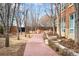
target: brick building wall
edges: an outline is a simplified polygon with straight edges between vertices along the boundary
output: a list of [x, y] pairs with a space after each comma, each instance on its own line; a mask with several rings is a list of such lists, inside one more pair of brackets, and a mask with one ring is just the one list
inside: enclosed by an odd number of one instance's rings
[[[61, 35], [66, 37], [67, 38], [71, 38], [68, 36], [72, 36], [68, 34], [70, 34], [69, 31], [70, 30], [69, 27], [69, 21], [70, 19], [69, 18], [71, 14], [75, 13], [75, 8], [73, 4], [71, 4], [67, 6], [66, 7], [65, 9], [61, 11], [61, 18], [65, 17], [65, 32], [62, 32], [61, 30]], [[61, 20], [62, 22], [62, 19]], [[72, 39], [73, 39], [73, 38], [72, 37]]]
[[10, 33], [15, 34], [17, 33], [17, 27], [16, 26], [12, 26], [11, 31]]

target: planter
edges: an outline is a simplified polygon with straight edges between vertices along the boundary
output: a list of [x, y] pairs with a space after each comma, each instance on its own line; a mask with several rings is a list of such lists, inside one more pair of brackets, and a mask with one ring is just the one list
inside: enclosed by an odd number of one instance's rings
[[49, 45], [47, 44], [49, 44], [48, 39], [46, 39], [44, 40], [45, 44]]
[[60, 54], [63, 55], [67, 56], [65, 55], [70, 56], [79, 56], [79, 53], [77, 53], [73, 50], [69, 48], [68, 48], [63, 45], [59, 43], [59, 42], [63, 41], [61, 39], [57, 39], [57, 36], [48, 36], [46, 33], [46, 39], [47, 37], [46, 41], [48, 38], [48, 45], [51, 47]]
[[76, 51], [74, 52], [79, 53], [79, 44], [74, 42], [73, 40], [69, 39], [63, 39], [65, 40], [61, 40], [59, 43], [64, 46], [70, 49]]
[[48, 36], [47, 38], [50, 40], [56, 40], [57, 38], [57, 36]]
[[45, 38], [43, 39], [53, 40], [57, 40], [57, 36], [50, 36], [46, 33], [44, 33], [43, 37]]
[[64, 46], [57, 42], [54, 42], [50, 40], [49, 43], [49, 45], [57, 51], [59, 52], [59, 54], [66, 56], [79, 56], [79, 53], [77, 53], [70, 49]]

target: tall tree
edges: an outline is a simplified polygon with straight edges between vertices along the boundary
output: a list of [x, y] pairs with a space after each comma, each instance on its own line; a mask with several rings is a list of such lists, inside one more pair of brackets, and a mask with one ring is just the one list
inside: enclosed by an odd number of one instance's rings
[[5, 4], [6, 12], [5, 16], [6, 14], [6, 35], [5, 33], [6, 38], [6, 42], [5, 43], [6, 47], [9, 47], [9, 22], [10, 12], [11, 4]]
[[[4, 26], [3, 29], [4, 29], [4, 34], [6, 39], [5, 41], [5, 47], [9, 47], [9, 21], [10, 21], [10, 15], [11, 13], [10, 13], [11, 6], [12, 4], [9, 3], [6, 3], [6, 4], [2, 4], [1, 7], [0, 6], [1, 10], [0, 10], [0, 17], [1, 17], [1, 21], [2, 21], [3, 25]], [[2, 7], [2, 8], [1, 7]]]
[[[15, 3], [11, 12], [12, 14], [11, 16], [12, 16], [11, 22], [10, 22], [10, 32], [11, 32], [11, 29], [13, 25], [13, 22], [15, 17], [15, 12], [16, 12], [16, 4]], [[13, 12], [12, 12], [13, 11]]]
[[54, 12], [53, 7], [54, 9], [52, 2], [50, 5], [51, 10], [50, 8], [51, 15], [49, 15], [46, 11], [45, 9], [46, 14], [49, 18], [50, 19], [49, 22], [51, 24], [53, 31], [53, 35], [57, 34], [56, 33], [55, 28], [55, 19]]
[[51, 4], [51, 19], [53, 23], [52, 22], [53, 28], [53, 34], [54, 36], [56, 32], [55, 31], [55, 18], [54, 20], [55, 17], [53, 13], [53, 4]]
[[19, 31], [19, 16], [18, 15], [20, 6], [19, 2], [16, 6], [16, 15], [15, 15], [17, 26], [17, 39], [20, 40]]
[[78, 42], [79, 44], [79, 3], [74, 3], [75, 8], [76, 12], [76, 16], [75, 23], [75, 40], [76, 38], [75, 42], [77, 43]]
[[25, 10], [24, 19], [25, 31], [25, 36], [26, 38], [27, 26], [27, 18], [28, 10], [29, 9]]
[[[57, 20], [57, 33], [59, 36], [60, 39], [61, 35], [61, 3], [59, 4], [55, 3], [55, 7]], [[58, 8], [58, 4], [60, 7], [60, 11]]]

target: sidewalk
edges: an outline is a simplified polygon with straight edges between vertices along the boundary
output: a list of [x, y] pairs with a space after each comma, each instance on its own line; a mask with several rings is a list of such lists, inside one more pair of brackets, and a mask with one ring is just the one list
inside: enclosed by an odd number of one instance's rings
[[57, 55], [50, 47], [45, 44], [43, 38], [42, 39], [42, 34], [34, 34], [32, 38], [27, 42], [24, 53], [24, 56], [57, 56]]

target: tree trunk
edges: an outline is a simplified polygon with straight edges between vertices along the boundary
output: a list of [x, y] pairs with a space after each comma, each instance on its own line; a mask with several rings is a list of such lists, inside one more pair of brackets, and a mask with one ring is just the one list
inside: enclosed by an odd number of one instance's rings
[[27, 17], [28, 9], [25, 11], [26, 15], [25, 13], [24, 18], [25, 30], [25, 36], [26, 38], [27, 28]]
[[20, 29], [19, 27], [20, 31], [21, 36], [22, 34], [22, 30], [21, 25], [22, 25], [21, 21], [21, 17], [19, 22], [20, 24]]
[[[27, 29], [26, 26], [27, 26], [26, 23], [26, 18], [24, 24], [25, 22], [25, 38], [26, 36]], [[25, 16], [24, 15], [24, 17], [25, 17]]]
[[75, 42], [78, 43], [79, 43], [79, 3], [74, 3], [76, 11], [76, 15], [75, 26]]
[[9, 34], [7, 32], [5, 35], [6, 38], [5, 43], [5, 47], [9, 47]]
[[[59, 13], [58, 9], [57, 4], [55, 4], [56, 8], [57, 16], [57, 33], [60, 39], [61, 36], [61, 11], [60, 12], [60, 14]], [[60, 3], [60, 10], [61, 10], [61, 5]], [[60, 15], [60, 16], [59, 18], [59, 15]]]
[[25, 36], [26, 38], [26, 33], [27, 31], [25, 26], [25, 28]]
[[6, 30], [5, 28], [6, 32], [5, 35], [6, 39], [5, 44], [6, 47], [9, 47], [9, 22], [10, 10], [10, 4], [8, 2], [6, 5], [5, 3], [6, 12], [5, 16], [7, 17], [5, 17], [6, 21]]
[[19, 35], [19, 29], [18, 18], [16, 16], [17, 28], [17, 39], [20, 40]]
[[[20, 40], [19, 31], [19, 16], [17, 15], [18, 16], [14, 16], [16, 17], [17, 29], [17, 40]], [[18, 4], [17, 9], [17, 13], [19, 13], [19, 9], [20, 5], [18, 2], [17, 6]]]
[[55, 28], [55, 20], [53, 19], [54, 20], [53, 23], [53, 35], [57, 34], [56, 33]]
[[15, 4], [13, 12], [11, 24], [10, 28], [10, 32], [11, 32], [11, 28], [12, 28], [15, 15], [16, 4]]

